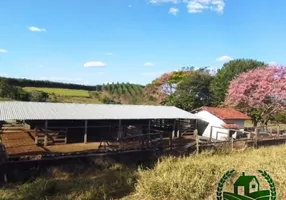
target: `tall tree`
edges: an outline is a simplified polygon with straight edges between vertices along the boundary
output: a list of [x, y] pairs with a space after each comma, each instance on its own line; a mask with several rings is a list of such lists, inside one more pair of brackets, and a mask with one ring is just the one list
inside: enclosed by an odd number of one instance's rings
[[199, 69], [190, 73], [182, 79], [178, 85], [176, 90], [173, 94], [168, 97], [167, 102], [168, 105], [172, 105], [189, 111], [202, 106], [209, 105], [211, 104], [210, 91], [209, 89], [211, 81], [213, 80], [213, 76], [210, 75], [207, 71], [203, 69]]
[[246, 72], [250, 70], [265, 66], [265, 63], [258, 61], [250, 59], [236, 59], [238, 60], [233, 60], [229, 62], [224, 64], [222, 68], [217, 72], [214, 79], [211, 84], [211, 88], [213, 103], [213, 105], [219, 105], [223, 103], [225, 99], [227, 92], [228, 87], [230, 83], [233, 79], [241, 74], [241, 73]]
[[281, 112], [286, 110], [286, 67], [273, 67], [266, 67], [253, 70], [242, 74], [237, 78], [231, 82], [228, 91], [228, 95], [225, 101], [226, 105], [234, 107], [244, 112], [248, 113], [253, 119], [255, 127], [260, 120], [264, 125], [274, 116]]

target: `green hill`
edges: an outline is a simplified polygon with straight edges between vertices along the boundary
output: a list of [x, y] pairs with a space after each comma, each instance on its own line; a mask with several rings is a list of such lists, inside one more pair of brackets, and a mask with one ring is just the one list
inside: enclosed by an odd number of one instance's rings
[[151, 101], [143, 96], [144, 86], [136, 84], [126, 83], [111, 83], [100, 85], [89, 86], [85, 85], [73, 84], [56, 82], [37, 80], [10, 78], [0, 77], [0, 99], [4, 100], [9, 99], [9, 100], [36, 101], [64, 102], [67, 103], [94, 103], [117, 104], [154, 104], [157, 102], [149, 102]]

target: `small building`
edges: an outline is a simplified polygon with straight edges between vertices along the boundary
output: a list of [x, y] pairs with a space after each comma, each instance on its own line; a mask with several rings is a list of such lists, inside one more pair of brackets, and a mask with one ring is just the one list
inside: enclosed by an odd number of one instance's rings
[[207, 107], [202, 107], [191, 112], [193, 112], [197, 116], [204, 120], [198, 120], [198, 129], [199, 135], [202, 135], [204, 137], [217, 140], [224, 140], [230, 137], [231, 136], [235, 139], [238, 135], [239, 130], [240, 131], [244, 131], [244, 126], [245, 120], [251, 120], [251, 118], [243, 113], [234, 109], [230, 108]]
[[242, 176], [240, 176], [234, 184], [234, 193], [240, 195], [244, 196], [244, 195], [248, 196], [250, 194], [254, 192], [258, 192], [260, 189], [259, 190], [260, 185], [256, 177], [254, 176], [245, 176], [245, 174], [243, 171]]

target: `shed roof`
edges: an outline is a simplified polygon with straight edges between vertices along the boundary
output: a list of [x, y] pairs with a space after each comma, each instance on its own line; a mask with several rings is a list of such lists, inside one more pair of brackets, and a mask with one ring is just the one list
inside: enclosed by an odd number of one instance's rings
[[245, 114], [232, 108], [227, 108], [209, 107], [204, 106], [196, 110], [197, 111], [203, 110], [207, 111], [212, 114], [223, 120], [232, 120], [237, 119], [246, 120], [250, 120], [251, 118]]
[[126, 105], [86, 104], [64, 103], [56, 103], [24, 102], [15, 102], [0, 102], [0, 121], [9, 120], [100, 120], [104, 119], [108, 120], [129, 119], [198, 119], [199, 117], [186, 111], [180, 109], [172, 106], [161, 106], [139, 105]]

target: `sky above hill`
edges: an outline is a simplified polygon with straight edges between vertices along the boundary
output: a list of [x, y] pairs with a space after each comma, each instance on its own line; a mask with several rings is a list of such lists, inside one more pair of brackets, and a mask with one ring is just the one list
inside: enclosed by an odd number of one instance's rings
[[271, 63], [285, 64], [286, 26], [285, 0], [40, 0], [1, 0], [0, 7], [0, 76], [19, 77], [85, 84], [99, 84], [109, 82], [132, 82], [140, 84], [146, 84], [165, 72], [179, 69], [185, 66], [193, 66], [198, 67], [209, 66], [215, 68], [221, 67], [223, 63], [235, 58], [252, 58]]

